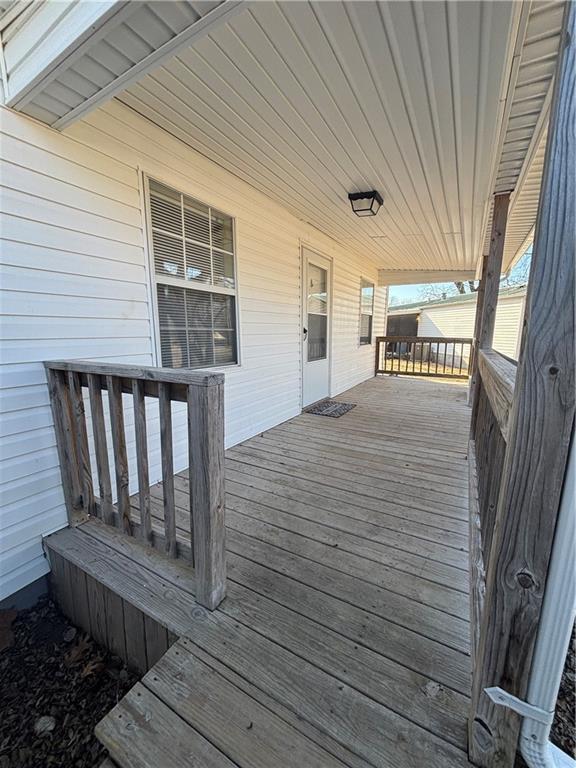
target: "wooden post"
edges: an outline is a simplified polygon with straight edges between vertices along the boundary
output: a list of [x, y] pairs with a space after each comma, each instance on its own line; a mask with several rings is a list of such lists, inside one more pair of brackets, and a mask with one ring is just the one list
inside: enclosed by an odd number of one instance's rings
[[98, 477], [99, 497], [102, 519], [108, 524], [114, 524], [114, 513], [108, 454], [102, 395], [102, 378], [96, 374], [87, 374], [91, 411], [93, 436]]
[[482, 276], [477, 303], [475, 326], [474, 365], [472, 376], [471, 399], [473, 406], [471, 421], [471, 435], [474, 436], [478, 404], [478, 350], [492, 347], [495, 325], [496, 310], [497, 306], [506, 230], [510, 193], [495, 194], [494, 200], [490, 247], [488, 255], [483, 260]]
[[576, 4], [566, 4], [562, 48], [559, 57], [537, 221], [527, 300], [525, 325], [495, 527], [488, 567], [483, 619], [474, 673], [469, 738], [470, 759], [482, 767], [505, 768], [513, 765], [521, 719], [509, 709], [492, 703], [484, 689], [495, 686], [523, 700], [526, 696], [566, 466], [575, 413], [574, 256], [576, 249], [576, 183], [574, 171], [576, 164], [576, 51]]
[[142, 539], [149, 545], [153, 545], [153, 537], [150, 508], [149, 468], [148, 459], [145, 393], [144, 382], [138, 379], [133, 379], [132, 383], [135, 433], [137, 465], [140, 519], [141, 527], [140, 531]]
[[478, 374], [478, 344], [480, 333], [485, 290], [486, 274], [488, 260], [488, 256], [484, 255], [482, 259], [482, 266], [481, 277], [476, 295], [476, 301], [475, 324], [473, 336], [473, 343], [470, 362], [470, 379], [468, 395], [468, 405], [472, 405], [474, 401], [474, 395], [476, 390]]
[[192, 539], [196, 581], [196, 597], [199, 603], [213, 611], [225, 597], [226, 585], [225, 535], [224, 440], [224, 387], [223, 376], [205, 385], [189, 385], [188, 390], [189, 457], [190, 486], [193, 534]]
[[86, 517], [81, 502], [81, 487], [77, 459], [77, 452], [75, 444], [75, 432], [73, 427], [72, 412], [65, 374], [61, 371], [51, 369], [45, 365], [54, 426], [63, 490], [69, 525], [74, 525], [85, 521]]

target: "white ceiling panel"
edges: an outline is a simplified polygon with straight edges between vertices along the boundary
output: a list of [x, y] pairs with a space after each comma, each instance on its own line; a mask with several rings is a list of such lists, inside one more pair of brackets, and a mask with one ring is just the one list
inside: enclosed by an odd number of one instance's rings
[[[496, 148], [503, 133], [502, 120], [520, 11], [514, 2], [262, 2], [253, 4], [123, 92], [118, 98], [344, 244], [368, 254], [382, 269], [473, 270], [480, 255], [494, 178], [499, 170]], [[352, 214], [346, 194], [374, 188], [383, 193], [384, 204], [377, 217], [360, 219]]]

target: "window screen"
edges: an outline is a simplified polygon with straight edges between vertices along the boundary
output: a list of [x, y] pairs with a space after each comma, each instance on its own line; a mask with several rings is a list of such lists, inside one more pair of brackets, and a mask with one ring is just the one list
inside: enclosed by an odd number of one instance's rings
[[374, 302], [374, 284], [361, 279], [360, 314], [360, 344], [371, 344], [372, 340], [372, 329]]
[[237, 363], [236, 303], [234, 253], [234, 231], [232, 218], [153, 180], [149, 180], [151, 238], [156, 285], [162, 366], [196, 368]]

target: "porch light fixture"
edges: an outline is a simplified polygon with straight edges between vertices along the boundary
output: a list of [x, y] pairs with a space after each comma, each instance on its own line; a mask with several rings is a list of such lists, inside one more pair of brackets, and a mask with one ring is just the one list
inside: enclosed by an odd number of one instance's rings
[[383, 199], [379, 192], [373, 190], [367, 192], [349, 193], [348, 197], [352, 207], [353, 212], [359, 217], [370, 216], [375, 216], [383, 203]]

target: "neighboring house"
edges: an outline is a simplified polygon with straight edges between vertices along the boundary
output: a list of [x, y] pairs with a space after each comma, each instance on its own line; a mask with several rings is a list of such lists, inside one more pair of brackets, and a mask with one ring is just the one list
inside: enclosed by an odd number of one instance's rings
[[[448, 337], [473, 338], [474, 332], [477, 293], [470, 293], [437, 300], [417, 302], [390, 307], [388, 311], [387, 335], [414, 335], [426, 337]], [[493, 347], [502, 354], [517, 361], [519, 349], [526, 296], [526, 286], [501, 289], [498, 298]]]

